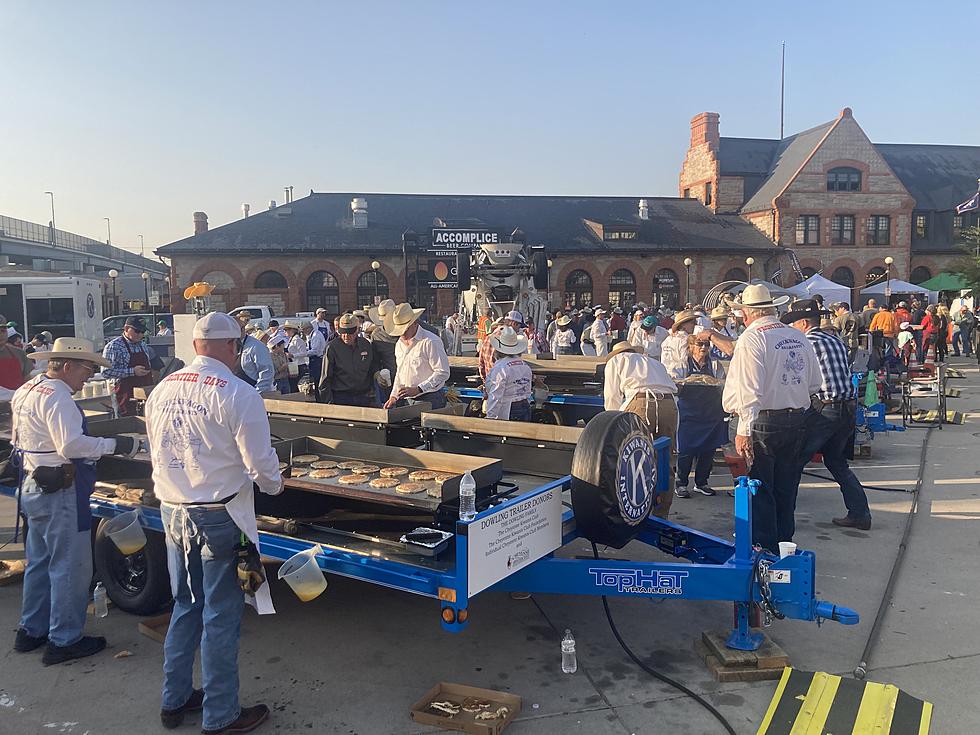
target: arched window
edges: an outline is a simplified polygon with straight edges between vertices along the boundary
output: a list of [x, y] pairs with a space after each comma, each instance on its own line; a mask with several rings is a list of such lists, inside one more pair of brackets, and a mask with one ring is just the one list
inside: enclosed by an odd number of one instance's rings
[[416, 271], [410, 270], [408, 280], [408, 291], [407, 300], [416, 308], [425, 308], [427, 312], [421, 317], [430, 323], [434, 323], [438, 314], [437, 289], [431, 288], [429, 284], [431, 279], [429, 272], [425, 270]]
[[867, 272], [866, 279], [866, 285], [872, 285], [881, 282], [883, 282], [885, 274], [885, 269], [881, 267], [874, 267]]
[[837, 267], [832, 274], [831, 280], [837, 284], [853, 288], [855, 284], [855, 279], [853, 271], [847, 267]]
[[316, 271], [308, 278], [306, 284], [306, 311], [314, 311], [318, 308], [326, 308], [329, 317], [337, 316], [340, 312], [339, 287], [336, 278], [330, 273], [326, 271]]
[[591, 306], [593, 302], [593, 282], [591, 277], [585, 270], [575, 270], [570, 273], [566, 279], [564, 288], [563, 301], [564, 309], [579, 309]]
[[808, 279], [813, 276], [817, 273], [816, 269], [809, 267], [805, 267], [801, 269], [804, 280]]
[[277, 271], [270, 270], [262, 273], [256, 278], [254, 288], [259, 289], [283, 289], [287, 288], [287, 283], [285, 277]]
[[914, 284], [918, 285], [930, 279], [932, 276], [930, 269], [923, 266], [918, 266], [911, 271], [910, 278], [910, 282]]
[[376, 305], [389, 296], [389, 288], [386, 276], [379, 271], [370, 270], [361, 274], [356, 283], [356, 309], [369, 305]]
[[827, 190], [834, 192], [845, 192], [850, 191], [857, 192], [861, 190], [861, 172], [857, 169], [850, 167], [837, 167], [827, 172]]
[[728, 281], [739, 281], [746, 282], [748, 278], [746, 271], [744, 269], [736, 267], [728, 270], [725, 275], [723, 280]]
[[620, 307], [625, 309], [636, 302], [636, 283], [635, 278], [632, 272], [626, 269], [619, 269], [612, 274], [609, 283], [609, 303], [610, 307]]
[[653, 290], [654, 301], [656, 305], [674, 309], [678, 308], [680, 304], [680, 281], [676, 272], [668, 268], [664, 268], [657, 271], [654, 277]]

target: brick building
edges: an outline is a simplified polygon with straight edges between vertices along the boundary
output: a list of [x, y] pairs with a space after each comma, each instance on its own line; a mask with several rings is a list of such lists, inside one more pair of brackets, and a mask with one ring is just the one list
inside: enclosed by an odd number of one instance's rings
[[[919, 283], [948, 268], [959, 252], [957, 245], [960, 229], [978, 224], [977, 212], [956, 216], [955, 207], [976, 192], [980, 166], [980, 146], [873, 144], [854, 118], [850, 108], [845, 108], [836, 119], [782, 140], [720, 137], [718, 113], [703, 112], [691, 121], [691, 141], [680, 173], [679, 194], [698, 199], [716, 213], [738, 214], [775, 244], [794, 250], [807, 277], [817, 271], [834, 281], [855, 288], [884, 274], [885, 256], [893, 257], [892, 276]], [[782, 269], [784, 285], [791, 270], [786, 256], [766, 259], [764, 274]]]
[[[664, 303], [673, 306], [701, 293], [722, 279], [746, 278], [746, 257], [762, 262], [775, 251], [768, 239], [736, 214], [716, 213], [694, 198], [634, 197], [470, 196], [312, 192], [307, 196], [210, 230], [205, 213], [194, 213], [195, 235], [158, 248], [157, 253], [171, 259], [176, 311], [186, 308], [178, 294], [193, 281], [207, 281], [217, 286], [210, 303], [217, 309], [266, 304], [282, 315], [324, 306], [332, 315], [385, 297], [416, 302], [440, 316], [456, 310], [456, 290], [429, 287], [439, 279], [429, 251], [433, 231], [443, 228], [491, 230], [503, 239], [543, 246], [551, 262], [549, 293], [553, 304]], [[684, 259], [691, 257], [690, 285]]]

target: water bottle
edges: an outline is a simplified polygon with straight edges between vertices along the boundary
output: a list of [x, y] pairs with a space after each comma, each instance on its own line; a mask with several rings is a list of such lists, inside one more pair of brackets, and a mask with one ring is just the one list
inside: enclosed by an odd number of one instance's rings
[[108, 613], [107, 597], [106, 590], [101, 580], [95, 587], [93, 595], [93, 602], [94, 616], [102, 618], [107, 617]]
[[562, 669], [564, 673], [575, 673], [577, 669], [576, 647], [575, 640], [570, 629], [566, 629], [561, 643], [562, 661]]
[[466, 471], [460, 482], [459, 491], [459, 519], [463, 521], [471, 521], [476, 515], [476, 507], [475, 503], [476, 495], [476, 483], [470, 471]]

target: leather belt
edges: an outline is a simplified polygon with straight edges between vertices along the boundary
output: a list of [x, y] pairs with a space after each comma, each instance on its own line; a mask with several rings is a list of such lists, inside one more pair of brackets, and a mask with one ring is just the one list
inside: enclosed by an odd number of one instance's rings
[[784, 408], [782, 409], [770, 409], [760, 410], [760, 415], [792, 415], [798, 413], [803, 413], [804, 409], [800, 408]]

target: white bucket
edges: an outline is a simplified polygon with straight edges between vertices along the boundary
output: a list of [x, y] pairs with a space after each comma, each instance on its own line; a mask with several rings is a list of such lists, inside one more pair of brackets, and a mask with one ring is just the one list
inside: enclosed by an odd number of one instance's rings
[[136, 509], [118, 515], [107, 522], [105, 532], [115, 544], [121, 553], [128, 556], [141, 550], [146, 545], [146, 537], [139, 521], [139, 513]]
[[316, 560], [316, 555], [322, 551], [318, 545], [307, 550], [297, 553], [284, 562], [278, 572], [278, 578], [286, 581], [300, 600], [304, 602], [311, 601], [320, 595], [327, 588], [327, 581]]

